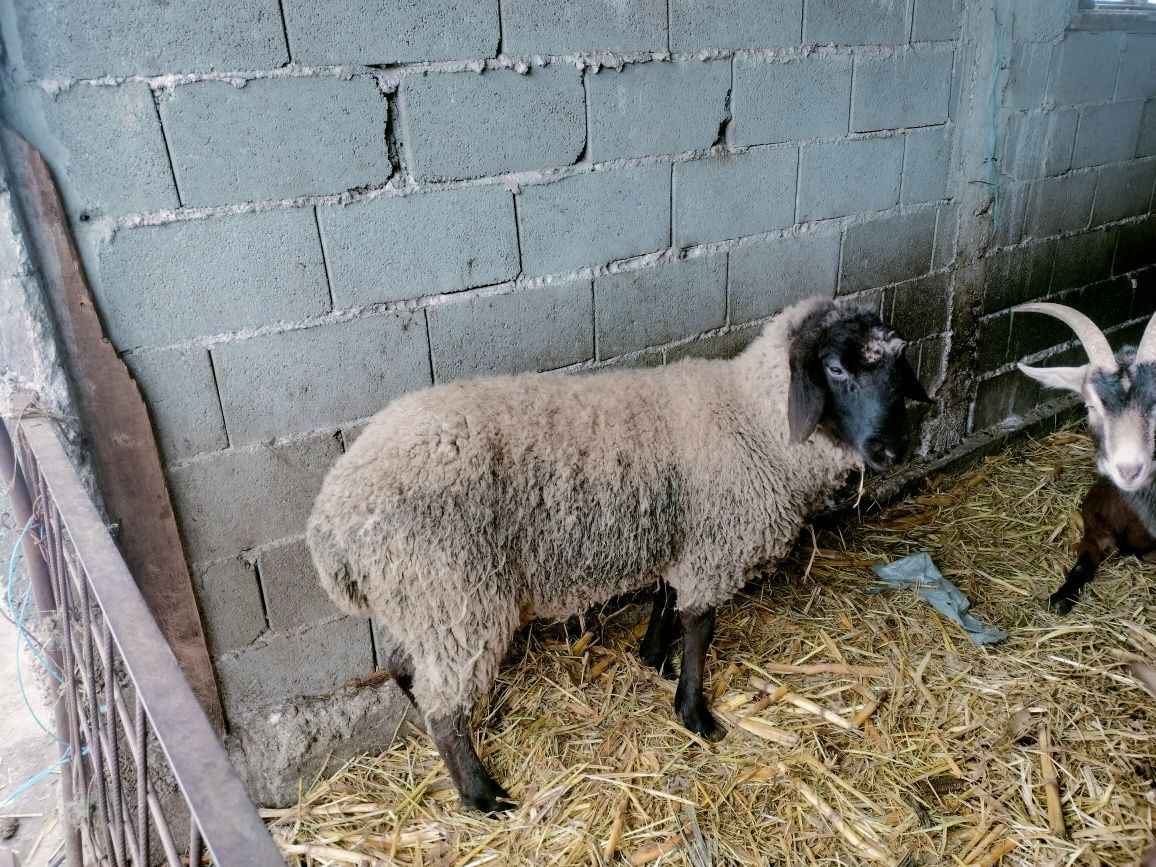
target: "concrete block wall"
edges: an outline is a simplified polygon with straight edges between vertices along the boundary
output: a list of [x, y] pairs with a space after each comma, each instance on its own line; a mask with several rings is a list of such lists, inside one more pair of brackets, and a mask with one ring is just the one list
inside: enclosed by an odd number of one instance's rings
[[1141, 32], [1072, 29], [1062, 18], [1048, 25], [1024, 28], [1010, 38], [1010, 86], [998, 117], [999, 154], [994, 203], [994, 242], [986, 263], [977, 342], [978, 384], [969, 422], [970, 431], [1000, 424], [1011, 425], [1048, 395], [1014, 368], [1015, 362], [1026, 358], [1036, 364], [1083, 363], [1066, 327], [1038, 315], [1009, 313], [1008, 308], [1024, 301], [1045, 299], [1074, 306], [1093, 316], [1117, 346], [1136, 338], [1156, 306], [1156, 249], [1156, 142], [1141, 132], [1145, 119], [1156, 113], [1156, 26]]
[[[1061, 330], [1014, 321], [1007, 308], [1023, 299], [1053, 296], [1081, 304], [1127, 331], [1153, 306], [1151, 196], [1156, 146], [1151, 35], [1066, 31], [1074, 2], [962, 4], [961, 0], [779, 0], [749, 5], [700, 0], [462, 2], [458, 0], [249, 0], [198, 7], [7, 0], [0, 10], [6, 57], [3, 115], [45, 153], [57, 175], [107, 331], [144, 389], [165, 459], [228, 713], [330, 690], [378, 665], [369, 625], [342, 619], [318, 592], [301, 544], [304, 520], [324, 472], [377, 408], [400, 394], [438, 382], [499, 372], [652, 365], [737, 354], [778, 310], [807, 295], [843, 296], [892, 317], [911, 341], [908, 355], [941, 405], [928, 419], [922, 448], [941, 448], [1026, 410], [1040, 397], [1009, 373], [1015, 357], [1071, 351]], [[949, 363], [967, 386], [940, 390]]]

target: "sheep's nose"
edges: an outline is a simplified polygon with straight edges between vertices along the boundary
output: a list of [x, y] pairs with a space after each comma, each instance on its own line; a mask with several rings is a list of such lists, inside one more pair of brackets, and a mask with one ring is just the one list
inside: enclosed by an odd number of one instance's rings
[[1130, 463], [1128, 464], [1118, 464], [1116, 468], [1119, 475], [1122, 480], [1127, 483], [1132, 483], [1139, 479], [1144, 469], [1143, 465], [1139, 463]]

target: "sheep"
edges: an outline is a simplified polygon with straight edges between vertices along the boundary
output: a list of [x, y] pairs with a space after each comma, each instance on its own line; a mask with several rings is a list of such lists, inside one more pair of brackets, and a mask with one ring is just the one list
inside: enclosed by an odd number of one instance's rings
[[754, 567], [783, 558], [806, 519], [856, 468], [891, 466], [909, 447], [906, 397], [929, 400], [904, 355], [905, 341], [872, 312], [841, 308], [829, 300], [809, 299], [777, 315], [744, 353], [730, 361], [687, 360], [664, 368], [580, 375], [522, 374], [440, 385], [404, 396], [383, 409], [329, 471], [308, 521], [307, 541], [324, 589], [344, 612], [375, 617], [386, 667], [422, 716], [465, 805], [488, 813], [509, 809], [509, 796], [480, 763], [470, 736], [470, 712], [494, 680], [501, 659], [517, 628], [534, 618], [562, 619], [619, 594], [663, 582], [675, 593], [685, 642], [674, 709], [686, 728], [711, 740], [723, 736], [704, 699], [702, 678], [717, 606], [739, 590]]
[[1105, 556], [1114, 548], [1156, 563], [1156, 478], [1153, 452], [1156, 441], [1156, 314], [1150, 319], [1137, 348], [1126, 347], [1116, 354], [1099, 328], [1083, 314], [1071, 308], [1051, 303], [1030, 303], [1012, 309], [1021, 312], [1037, 312], [1054, 316], [1069, 325], [1079, 338], [1088, 355], [1089, 363], [1079, 367], [1038, 368], [1019, 363], [1019, 370], [1048, 387], [1067, 390], [1081, 395], [1087, 408], [1089, 426], [1097, 443], [1097, 465], [1102, 477], [1090, 489], [1081, 504], [1084, 529], [1076, 561], [1061, 587], [1048, 600], [1054, 612], [1068, 614]]

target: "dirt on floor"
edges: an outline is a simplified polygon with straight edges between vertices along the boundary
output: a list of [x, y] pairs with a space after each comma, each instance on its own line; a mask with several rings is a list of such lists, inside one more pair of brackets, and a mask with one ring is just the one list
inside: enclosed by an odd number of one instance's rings
[[[305, 787], [298, 806], [264, 812], [285, 853], [300, 863], [495, 864], [775, 864], [1132, 865], [1138, 863], [1156, 825], [1156, 702], [1129, 673], [1130, 660], [1156, 661], [1156, 567], [1116, 556], [1107, 562], [1070, 616], [1050, 612], [1045, 599], [1061, 582], [1080, 531], [1078, 504], [1094, 477], [1092, 443], [1079, 429], [1069, 429], [990, 457], [967, 471], [930, 479], [921, 490], [889, 508], [803, 537], [792, 558], [722, 608], [708, 670], [715, 710], [730, 730], [723, 741], [710, 745], [681, 728], [671, 710], [674, 684], [639, 664], [635, 651], [646, 620], [639, 605], [614, 612], [574, 645], [549, 628], [534, 626], [516, 647], [478, 721], [481, 755], [519, 804], [513, 813], [492, 819], [461, 810], [436, 750], [421, 733], [334, 769]], [[1011, 633], [1003, 644], [977, 646], [911, 590], [867, 592], [878, 585], [869, 567], [923, 550], [972, 601], [976, 617]]]

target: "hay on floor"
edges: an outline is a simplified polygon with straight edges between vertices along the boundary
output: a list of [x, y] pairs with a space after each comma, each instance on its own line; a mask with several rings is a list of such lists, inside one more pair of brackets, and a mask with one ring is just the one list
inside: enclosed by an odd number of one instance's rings
[[[730, 730], [722, 743], [706, 744], [679, 726], [670, 709], [674, 686], [641, 665], [634, 652], [646, 618], [640, 605], [621, 609], [577, 645], [568, 646], [558, 632], [534, 626], [507, 662], [480, 724], [481, 755], [521, 806], [498, 820], [462, 811], [431, 742], [422, 735], [399, 741], [380, 755], [355, 758], [304, 792], [296, 808], [265, 811], [278, 843], [299, 864], [503, 865], [508, 864], [895, 864], [1005, 865], [1136, 864], [1153, 831], [1156, 796], [1156, 702], [1130, 673], [1130, 660], [1156, 660], [1156, 615], [1151, 603], [1156, 567], [1117, 557], [1108, 561], [1069, 617], [1049, 613], [1045, 599], [1070, 564], [1079, 529], [1078, 502], [1094, 478], [1092, 444], [1076, 427], [989, 458], [968, 473], [931, 479], [922, 491], [886, 511], [803, 540], [790, 561], [722, 608], [708, 670], [715, 710]], [[1003, 645], [978, 647], [909, 590], [867, 594], [872, 564], [898, 558], [924, 548], [972, 601], [977, 616], [1012, 633]]]

